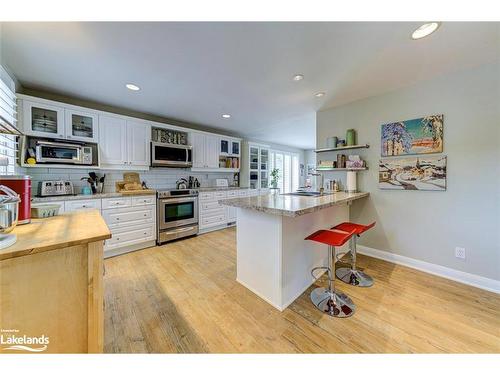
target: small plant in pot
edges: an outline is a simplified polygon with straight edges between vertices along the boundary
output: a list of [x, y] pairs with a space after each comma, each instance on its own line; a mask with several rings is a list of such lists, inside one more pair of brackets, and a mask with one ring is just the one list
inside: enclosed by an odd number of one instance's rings
[[271, 193], [274, 194], [279, 194], [278, 182], [279, 178], [279, 169], [275, 168], [270, 172], [271, 180], [270, 185]]

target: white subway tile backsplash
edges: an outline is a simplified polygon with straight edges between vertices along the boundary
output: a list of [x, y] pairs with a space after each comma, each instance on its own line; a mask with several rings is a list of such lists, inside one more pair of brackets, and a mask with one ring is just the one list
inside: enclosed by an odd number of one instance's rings
[[[93, 171], [100, 177], [106, 174], [104, 189], [105, 192], [115, 192], [115, 182], [123, 180], [123, 173], [128, 171], [105, 170], [83, 169], [70, 168], [66, 169], [56, 168], [36, 168], [28, 169], [27, 167], [23, 173], [32, 176], [32, 194], [37, 195], [38, 181], [51, 180], [68, 180], [72, 182], [75, 188], [75, 193], [80, 193], [81, 188], [88, 185], [88, 183], [79, 179], [82, 177], [88, 177], [88, 173]], [[198, 179], [202, 187], [210, 187], [215, 185], [215, 179], [220, 178], [226, 178], [231, 185], [233, 178], [233, 173], [191, 173], [187, 170], [167, 169], [153, 169], [149, 171], [139, 171], [141, 181], [145, 181], [148, 187], [155, 189], [164, 189], [175, 188], [176, 181], [181, 178], [187, 178], [191, 176]]]

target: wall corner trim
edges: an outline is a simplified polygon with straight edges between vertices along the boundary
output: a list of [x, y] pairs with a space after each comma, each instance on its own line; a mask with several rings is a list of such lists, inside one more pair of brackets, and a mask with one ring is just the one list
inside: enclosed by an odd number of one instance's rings
[[500, 281], [465, 272], [442, 266], [388, 252], [360, 245], [357, 245], [358, 253], [401, 265], [458, 282], [492, 292], [500, 294]]

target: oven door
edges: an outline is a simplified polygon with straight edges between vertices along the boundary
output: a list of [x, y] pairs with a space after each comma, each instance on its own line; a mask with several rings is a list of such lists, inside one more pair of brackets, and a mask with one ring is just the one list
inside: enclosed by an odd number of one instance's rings
[[38, 142], [36, 146], [36, 161], [40, 163], [57, 163], [78, 164], [82, 164], [82, 146], [78, 145], [61, 143], [53, 142]]
[[179, 226], [198, 223], [198, 202], [197, 197], [184, 197], [182, 198], [170, 198], [160, 199], [158, 203], [158, 225], [160, 230], [177, 227]]
[[152, 166], [163, 166], [184, 168], [192, 166], [192, 147], [184, 145], [177, 145], [152, 142], [151, 145], [151, 162]]

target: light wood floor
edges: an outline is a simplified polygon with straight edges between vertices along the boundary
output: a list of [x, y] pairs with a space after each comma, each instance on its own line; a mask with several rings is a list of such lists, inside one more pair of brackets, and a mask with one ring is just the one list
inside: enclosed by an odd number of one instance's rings
[[362, 352], [385, 353], [500, 352], [500, 296], [394, 264], [359, 255], [359, 264], [377, 280], [372, 288], [356, 288], [342, 283], [338, 286], [353, 299], [358, 309], [352, 318], [338, 319], [324, 315], [313, 307], [309, 299], [309, 290], [284, 311], [279, 312], [235, 281], [236, 272], [235, 229], [228, 229], [112, 258], [105, 261], [105, 352], [151, 353], [281, 353], [310, 352], [329, 353]]

